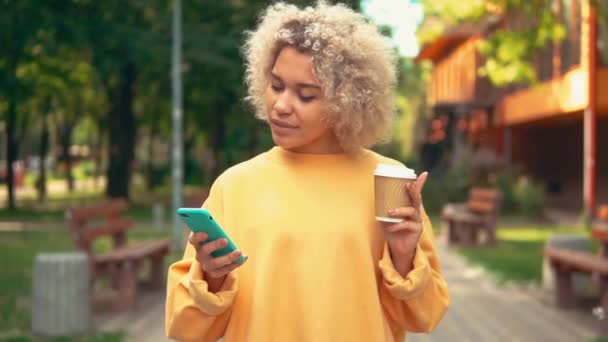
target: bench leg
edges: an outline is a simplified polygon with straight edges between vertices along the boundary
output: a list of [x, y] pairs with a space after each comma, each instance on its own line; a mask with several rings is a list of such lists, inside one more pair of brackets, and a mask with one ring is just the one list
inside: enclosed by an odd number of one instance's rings
[[115, 310], [120, 311], [130, 310], [134, 308], [136, 304], [137, 294], [137, 261], [124, 261], [120, 266], [118, 281], [118, 295], [114, 305]]
[[450, 245], [458, 242], [458, 234], [456, 225], [452, 220], [448, 220], [447, 222], [448, 234], [448, 241]]
[[163, 256], [156, 256], [150, 259], [151, 266], [149, 283], [151, 288], [158, 289], [162, 288], [165, 281], [165, 271], [164, 260]]
[[486, 239], [485, 243], [490, 246], [495, 246], [497, 241], [496, 236], [496, 226], [495, 224], [485, 225], [486, 235]]
[[470, 234], [469, 232], [470, 238], [470, 242], [472, 246], [475, 246], [479, 244], [479, 228], [481, 228], [477, 225], [471, 225], [469, 226]]
[[603, 311], [602, 317], [598, 317], [600, 326], [600, 335], [608, 335], [608, 317], [606, 317], [606, 313], [608, 313], [608, 276], [598, 276], [599, 287], [600, 293], [600, 306]]
[[458, 230], [459, 240], [463, 245], [468, 246], [472, 246], [476, 244], [477, 240], [477, 227], [473, 225], [462, 223], [458, 223]]
[[571, 272], [554, 266], [555, 282], [555, 301], [558, 307], [567, 309], [575, 307], [576, 303], [571, 278]]
[[118, 291], [120, 287], [121, 267], [121, 265], [117, 263], [112, 263], [108, 266], [109, 270], [110, 277], [112, 289]]
[[466, 244], [468, 239], [467, 236], [465, 228], [462, 223], [458, 222], [454, 222], [454, 226], [456, 238], [456, 243], [461, 244]]

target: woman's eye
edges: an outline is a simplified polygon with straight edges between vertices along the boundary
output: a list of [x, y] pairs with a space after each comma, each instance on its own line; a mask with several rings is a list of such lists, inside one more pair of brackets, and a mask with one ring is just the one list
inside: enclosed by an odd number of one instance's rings
[[309, 102], [315, 99], [315, 96], [300, 96], [300, 100], [303, 102]]
[[271, 87], [275, 92], [279, 92], [283, 90], [283, 87], [276, 85], [272, 84]]

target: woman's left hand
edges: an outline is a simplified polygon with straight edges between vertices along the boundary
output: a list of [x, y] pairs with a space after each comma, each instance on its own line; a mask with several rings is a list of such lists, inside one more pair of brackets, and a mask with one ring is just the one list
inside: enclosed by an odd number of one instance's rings
[[382, 223], [385, 237], [389, 246], [393, 262], [398, 271], [404, 275], [403, 272], [408, 273], [412, 267], [412, 263], [419, 240], [423, 229], [423, 225], [420, 210], [422, 202], [421, 196], [421, 192], [428, 176], [428, 172], [423, 172], [414, 182], [406, 184], [406, 190], [410, 200], [410, 206], [393, 209], [389, 211], [389, 216], [397, 218], [402, 218], [404, 221], [397, 223]]

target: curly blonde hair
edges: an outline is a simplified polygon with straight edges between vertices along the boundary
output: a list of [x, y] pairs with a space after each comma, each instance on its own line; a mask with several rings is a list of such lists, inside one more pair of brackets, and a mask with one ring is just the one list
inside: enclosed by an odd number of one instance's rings
[[270, 82], [270, 72], [281, 49], [290, 46], [313, 57], [313, 71], [320, 83], [326, 103], [327, 121], [343, 148], [349, 152], [361, 147], [369, 147], [377, 143], [388, 141], [391, 134], [391, 125], [395, 111], [394, 91], [396, 83], [396, 55], [376, 26], [368, 22], [364, 16], [343, 5], [329, 5], [323, 1], [319, 1], [316, 6], [303, 9], [282, 2], [269, 6], [261, 15], [259, 24], [256, 30], [248, 32], [244, 50], [246, 61], [245, 77], [248, 88], [247, 100], [255, 107], [257, 119], [267, 120], [268, 114], [264, 102], [264, 94]]

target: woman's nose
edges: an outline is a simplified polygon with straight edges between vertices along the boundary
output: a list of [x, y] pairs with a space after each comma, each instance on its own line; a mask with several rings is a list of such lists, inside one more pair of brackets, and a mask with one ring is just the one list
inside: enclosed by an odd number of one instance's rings
[[291, 98], [287, 91], [284, 91], [280, 94], [279, 94], [274, 106], [277, 113], [280, 114], [290, 114], [293, 110], [293, 106]]

